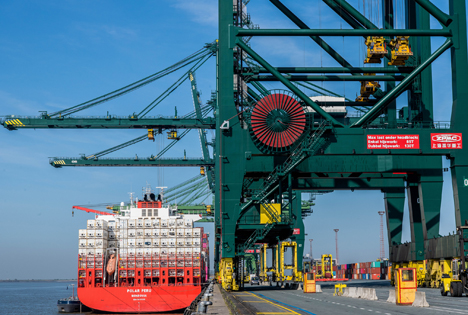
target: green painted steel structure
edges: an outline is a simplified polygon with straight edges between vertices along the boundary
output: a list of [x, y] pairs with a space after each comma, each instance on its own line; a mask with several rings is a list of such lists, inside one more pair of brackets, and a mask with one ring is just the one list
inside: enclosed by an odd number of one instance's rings
[[[81, 118], [69, 117], [69, 113], [34, 117], [5, 117], [1, 123], [9, 130], [32, 128], [155, 129], [216, 129], [214, 156], [210, 159], [204, 135], [203, 159], [158, 159], [154, 158], [104, 159], [55, 159], [50, 162], [56, 167], [72, 165], [79, 166], [206, 166], [211, 187], [216, 195], [214, 207], [216, 231], [215, 262], [221, 270], [224, 261], [233, 261], [233, 268], [221, 271], [224, 288], [236, 289], [242, 282], [243, 258], [245, 250], [257, 243], [267, 243], [271, 246], [288, 239], [298, 242], [298, 268], [302, 268], [304, 233], [303, 215], [308, 212], [302, 206], [301, 193], [340, 190], [382, 190], [385, 203], [391, 259], [395, 261], [420, 260], [438, 255], [455, 255], [461, 251], [445, 252], [438, 247], [455, 240], [440, 238], [439, 229], [443, 174], [441, 157], [450, 158], [457, 226], [468, 224], [468, 171], [467, 148], [433, 147], [435, 133], [443, 136], [465, 135], [468, 97], [468, 77], [466, 13], [466, 1], [450, 0], [450, 13], [444, 13], [428, 0], [404, 0], [406, 29], [394, 29], [395, 14], [393, 0], [381, 0], [382, 27], [375, 25], [344, 0], [322, 0], [354, 29], [311, 29], [279, 0], [269, 1], [299, 28], [297, 29], [257, 29], [243, 9], [249, 1], [237, 0], [219, 0], [219, 40], [207, 46], [208, 52], [197, 59], [199, 63], [216, 53], [217, 75], [217, 92], [211, 103], [216, 105], [214, 118], [200, 115], [195, 80], [191, 79], [195, 114], [189, 117], [163, 117], [151, 118], [142, 116]], [[262, 80], [281, 82], [304, 111], [306, 117], [302, 134], [284, 149], [279, 150], [260, 144], [263, 140], [254, 130], [252, 117], [259, 103], [278, 92], [268, 90], [260, 84]], [[409, 36], [413, 53], [404, 66], [388, 66], [389, 52], [383, 57], [384, 67], [354, 67], [320, 36], [383, 36], [388, 43], [394, 36]], [[255, 39], [259, 36], [308, 36], [338, 63], [331, 67], [285, 67], [270, 64], [267, 58], [255, 52]], [[360, 116], [350, 117], [326, 110], [323, 102], [313, 101], [299, 87], [318, 88], [308, 81], [334, 81], [380, 80], [385, 82], [383, 89], [377, 89], [370, 101], [361, 103], [348, 100], [325, 106], [359, 106]], [[447, 50], [451, 53], [453, 97], [451, 122], [445, 123], [434, 122], [431, 63]], [[368, 141], [384, 136], [417, 138], [419, 144], [400, 147], [372, 147]], [[410, 207], [411, 245], [401, 245], [403, 210], [406, 201]], [[276, 109], [269, 113], [269, 123], [276, 122], [275, 133], [283, 130], [280, 124], [290, 123], [284, 113]], [[408, 105], [397, 112], [396, 98], [404, 92], [408, 93]], [[446, 41], [432, 53], [430, 37], [445, 37]], [[430, 15], [441, 23], [441, 29], [430, 29]], [[261, 208], [271, 218], [267, 225], [261, 221]], [[271, 203], [280, 204], [280, 213], [272, 210]], [[371, 73], [384, 75], [362, 76]]]
[[[425, 259], [425, 241], [439, 236], [439, 229], [442, 186], [442, 156], [451, 160], [457, 226], [463, 225], [468, 218], [468, 194], [463, 192], [468, 176], [468, 156], [466, 149], [438, 148], [432, 146], [434, 134], [465, 134], [468, 97], [468, 90], [464, 87], [468, 81], [465, 1], [450, 0], [450, 13], [444, 13], [427, 0], [405, 1], [406, 29], [394, 29], [393, 0], [382, 1], [381, 9], [383, 29], [377, 27], [344, 0], [328, 0], [324, 2], [337, 12], [353, 29], [311, 29], [278, 0], [269, 0], [301, 29], [252, 29], [244, 26], [243, 9], [248, 1], [219, 0], [219, 44], [217, 58], [217, 129], [215, 162], [216, 184], [216, 264], [233, 259], [235, 272], [223, 277], [223, 286], [236, 289], [243, 272], [235, 266], [241, 266], [244, 249], [255, 243], [268, 243], [272, 245], [289, 238], [298, 241], [303, 249], [303, 226], [300, 214], [300, 192], [311, 190], [367, 189], [382, 190], [385, 200], [389, 242], [391, 246], [401, 244], [403, 209], [407, 198], [410, 209], [411, 219], [412, 251], [405, 259], [420, 260]], [[294, 94], [299, 102], [312, 113], [303, 136], [292, 146], [300, 149], [301, 154], [266, 152], [257, 146], [251, 128], [250, 116], [255, 109], [255, 104], [250, 105], [242, 90], [242, 83], [253, 83], [260, 80], [279, 81]], [[291, 81], [362, 80], [362, 73], [387, 73], [380, 81], [387, 80], [383, 91], [374, 94], [375, 103], [366, 104], [367, 111], [360, 117], [343, 119], [326, 111], [295, 86]], [[388, 42], [394, 36], [409, 36], [414, 54], [402, 68], [392, 66], [359, 68], [353, 67], [319, 36], [384, 36]], [[343, 67], [314, 68], [273, 66], [255, 51], [255, 36], [306, 36], [312, 39]], [[431, 63], [447, 50], [451, 52], [453, 92], [452, 120], [445, 125], [434, 122], [433, 108]], [[368, 138], [387, 135], [392, 136], [416, 135], [420, 145], [401, 148], [368, 146]], [[281, 215], [274, 217], [269, 225], [260, 224], [259, 207], [272, 202], [283, 204]], [[408, 91], [408, 108], [403, 109], [401, 118], [397, 118], [396, 97]], [[430, 37], [447, 37], [446, 42], [431, 53]], [[442, 25], [442, 29], [430, 29], [429, 18], [432, 14]], [[333, 76], [291, 75], [291, 73], [341, 73]], [[257, 68], [244, 62], [245, 53], [257, 64]], [[301, 229], [301, 235], [293, 234], [294, 228]], [[268, 94], [254, 95], [256, 101]], [[305, 146], [300, 142], [308, 139], [309, 145]], [[319, 139], [307, 138], [316, 133]], [[327, 127], [320, 131], [325, 121]], [[371, 78], [379, 81], [379, 75]]]

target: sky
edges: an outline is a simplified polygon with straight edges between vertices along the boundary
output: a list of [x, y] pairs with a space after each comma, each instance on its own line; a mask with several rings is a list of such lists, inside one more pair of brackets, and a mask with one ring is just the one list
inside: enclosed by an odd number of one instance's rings
[[[196, 51], [217, 38], [217, 0], [99, 1], [27, 1], [3, 0], [0, 13], [0, 115], [37, 116], [41, 110], [51, 112], [67, 108], [114, 90], [163, 69]], [[154, 186], [173, 186], [199, 174], [199, 168], [54, 168], [49, 165], [49, 157], [71, 157], [98, 152], [145, 134], [137, 130], [28, 130], [10, 131], [0, 128], [0, 237], [0, 279], [63, 279], [76, 277], [78, 244], [78, 232], [93, 215], [77, 211], [72, 215], [72, 205], [93, 205], [128, 201], [130, 191], [141, 196], [141, 189], [148, 183]], [[314, 213], [305, 220], [307, 239], [313, 239], [313, 257], [335, 252], [335, 229], [339, 229], [340, 263], [372, 261], [379, 256], [380, 219], [377, 212], [384, 209], [383, 193], [377, 191], [339, 191], [317, 197]], [[252, 48], [275, 66], [337, 66], [335, 62], [323, 52], [308, 38], [260, 38], [251, 39]], [[178, 72], [127, 95], [76, 114], [80, 116], [128, 115], [144, 108], [183, 73]], [[312, 28], [349, 28], [320, 0], [284, 0], [285, 4]], [[445, 53], [433, 64], [435, 121], [449, 121], [451, 104], [449, 53]], [[252, 20], [262, 28], [296, 28], [293, 24], [267, 0], [253, 0], [247, 5]], [[148, 115], [173, 115], [175, 106], [180, 115], [194, 110], [188, 79], [180, 88]], [[364, 54], [362, 38], [325, 38], [334, 48], [355, 66], [361, 66]], [[454, 208], [449, 173], [445, 173], [440, 234], [445, 235], [455, 230]], [[108, 155], [114, 157], [148, 156], [156, 153], [170, 141], [159, 135], [155, 142], [145, 141]], [[196, 74], [202, 102], [206, 102], [215, 88], [215, 59], [210, 59]], [[182, 157], [185, 149], [188, 157], [201, 157], [198, 133], [192, 132], [167, 152], [166, 157]], [[322, 83], [324, 87], [349, 98], [355, 98], [360, 82], [341, 83]], [[408, 210], [406, 206], [403, 236], [404, 241], [410, 241]], [[374, 13], [378, 1], [366, 1], [375, 5], [365, 11], [376, 24], [382, 23]], [[447, 13], [449, 1], [432, 1]], [[280, 84], [264, 82], [267, 89], [282, 88]], [[398, 99], [398, 108], [406, 105], [405, 94]], [[433, 39], [433, 52], [442, 43], [442, 39]], [[362, 11], [362, 0], [349, 2]], [[306, 254], [309, 250], [309, 241], [305, 240]], [[213, 225], [203, 224], [209, 232]], [[215, 134], [209, 130], [209, 139]], [[399, 18], [397, 28], [402, 25]]]

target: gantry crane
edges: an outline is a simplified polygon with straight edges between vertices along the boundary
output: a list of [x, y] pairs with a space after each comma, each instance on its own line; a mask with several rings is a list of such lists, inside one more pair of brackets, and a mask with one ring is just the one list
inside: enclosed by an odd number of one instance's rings
[[[465, 226], [468, 219], [468, 195], [463, 192], [468, 176], [468, 154], [462, 140], [466, 122], [468, 67], [465, 1], [449, 0], [449, 14], [443, 12], [428, 0], [406, 1], [403, 19], [408, 22], [403, 30], [394, 28], [395, 14], [392, 0], [385, 1], [378, 9], [383, 21], [382, 25], [376, 25], [345, 0], [322, 0], [353, 29], [312, 29], [279, 0], [269, 1], [299, 28], [293, 29], [259, 29], [247, 14], [247, 0], [219, 0], [219, 40], [181, 63], [193, 62], [191, 73], [207, 58], [217, 52], [217, 67], [216, 116], [209, 118], [144, 118], [145, 113], [159, 103], [164, 96], [157, 99], [141, 112], [122, 119], [109, 116], [96, 119], [81, 119], [69, 117], [70, 113], [101, 103], [125, 92], [125, 88], [64, 111], [44, 115], [40, 119], [9, 116], [2, 124], [9, 129], [38, 128], [137, 128], [158, 130], [195, 129], [212, 129], [216, 131], [213, 160], [204, 170], [214, 167], [215, 217], [216, 230], [215, 261], [223, 287], [230, 290], [242, 288], [244, 252], [257, 244], [266, 244], [270, 247], [280, 246], [283, 241], [298, 243], [297, 264], [300, 273], [304, 236], [301, 201], [301, 191], [364, 190], [379, 190], [384, 192], [391, 258], [392, 262], [437, 258], [439, 251], [426, 251], [428, 244], [439, 250], [446, 239], [439, 237], [440, 208], [443, 177], [441, 157], [446, 156], [451, 162], [457, 227]], [[275, 67], [256, 51], [255, 38], [259, 36], [301, 36], [310, 38], [337, 63], [332, 67]], [[451, 54], [453, 106], [450, 125], [434, 121], [431, 64], [449, 49]], [[325, 104], [311, 99], [299, 87], [315, 82], [364, 82], [364, 93], [359, 101], [342, 100]], [[356, 37], [372, 46], [371, 59], [383, 61], [383, 66], [355, 67], [324, 40], [323, 36]], [[411, 242], [408, 246], [401, 244], [403, 212], [407, 190], [411, 217]], [[357, 108], [361, 114], [354, 116], [332, 110], [338, 106]], [[260, 81], [280, 82], [284, 90], [267, 90]], [[407, 91], [409, 103], [398, 111], [396, 98]], [[431, 37], [445, 37], [445, 42], [431, 51]], [[437, 29], [430, 29], [430, 15], [442, 25]], [[468, 231], [463, 230], [460, 237], [468, 238]], [[167, 164], [182, 163], [181, 159]], [[130, 89], [140, 85], [137, 81]], [[206, 163], [205, 155], [200, 161]], [[176, 65], [165, 72], [180, 66]]]

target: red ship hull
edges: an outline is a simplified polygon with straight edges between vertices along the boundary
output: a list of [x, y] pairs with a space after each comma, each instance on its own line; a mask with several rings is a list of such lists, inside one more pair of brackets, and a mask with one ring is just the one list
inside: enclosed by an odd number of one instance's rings
[[128, 313], [165, 312], [187, 308], [191, 303], [201, 292], [201, 286], [166, 286], [161, 286], [123, 287], [106, 287], [84, 288], [78, 288], [78, 295], [81, 302], [92, 309], [109, 312]]

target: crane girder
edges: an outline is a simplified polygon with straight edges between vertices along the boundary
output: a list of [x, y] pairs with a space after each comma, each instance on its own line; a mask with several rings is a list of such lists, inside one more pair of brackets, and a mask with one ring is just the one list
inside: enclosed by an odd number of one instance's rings
[[49, 128], [66, 129], [149, 129], [153, 128], [170, 129], [215, 129], [215, 119], [211, 117], [203, 118], [205, 119], [185, 118], [168, 117], [160, 118], [143, 118], [121, 117], [103, 117], [89, 118], [75, 117], [53, 118], [29, 117], [24, 117], [8, 116], [3, 118], [0, 122], [4, 127], [10, 130], [25, 129], [45, 129]]
[[134, 158], [106, 158], [94, 159], [72, 158], [51, 158], [48, 163], [57, 168], [68, 166], [99, 166], [130, 167], [191, 167], [210, 166], [214, 166], [214, 161], [212, 160], [207, 161], [201, 158], [189, 158], [185, 159], [174, 158], [158, 159], [149, 157], [143, 158], [136, 157]]

